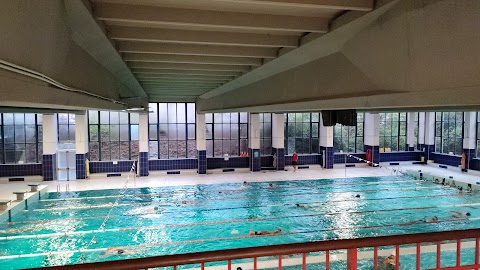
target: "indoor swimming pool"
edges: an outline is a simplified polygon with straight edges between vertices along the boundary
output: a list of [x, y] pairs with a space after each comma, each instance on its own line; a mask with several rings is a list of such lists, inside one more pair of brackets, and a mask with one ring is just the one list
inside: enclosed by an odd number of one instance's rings
[[[0, 225], [0, 264], [3, 269], [16, 269], [124, 259], [224, 249], [335, 239], [345, 239], [387, 235], [466, 229], [480, 227], [480, 194], [461, 193], [456, 189], [413, 179], [407, 176], [374, 177], [250, 183], [200, 185], [112, 190], [97, 190], [74, 192], [48, 193], [38, 202], [30, 204], [28, 208], [13, 216], [10, 221]], [[470, 212], [469, 220], [450, 217], [449, 211]], [[250, 235], [251, 231], [274, 231], [281, 228], [280, 234], [268, 235]], [[409, 269], [409, 256], [415, 256], [406, 254], [401, 257], [401, 269]], [[371, 270], [371, 262], [361, 259], [358, 266]], [[434, 223], [422, 222], [438, 216], [439, 221]], [[320, 263], [309, 265], [310, 269], [319, 269]], [[431, 263], [427, 255], [421, 265]], [[441, 260], [448, 260], [450, 255], [447, 251]], [[474, 249], [465, 249], [463, 253], [467, 254]], [[345, 262], [339, 261], [332, 263], [340, 265]], [[283, 269], [298, 269], [293, 266]]]

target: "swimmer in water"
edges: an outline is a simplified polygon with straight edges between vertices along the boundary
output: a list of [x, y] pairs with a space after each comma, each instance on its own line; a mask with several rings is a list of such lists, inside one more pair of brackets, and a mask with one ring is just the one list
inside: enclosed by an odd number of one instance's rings
[[306, 206], [302, 204], [296, 203], [295, 205], [296, 207], [306, 209], [307, 207]]
[[449, 214], [451, 217], [459, 219], [467, 219], [472, 215], [468, 212], [451, 211], [450, 210]]
[[129, 255], [137, 253], [130, 250], [122, 248], [109, 248], [101, 255], [105, 256], [120, 255]]
[[251, 230], [249, 233], [249, 235], [274, 235], [281, 234], [282, 232], [280, 228], [278, 228], [273, 231], [255, 231]]

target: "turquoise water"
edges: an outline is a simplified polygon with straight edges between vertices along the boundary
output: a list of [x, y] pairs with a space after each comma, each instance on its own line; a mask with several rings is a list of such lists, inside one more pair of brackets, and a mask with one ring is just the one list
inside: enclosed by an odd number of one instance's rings
[[[405, 177], [367, 177], [367, 178], [329, 179], [310, 181], [292, 181], [274, 182], [274, 188], [267, 188], [268, 183], [252, 183], [247, 188], [237, 184], [226, 184], [147, 188], [121, 190], [104, 190], [61, 193], [48, 193], [37, 203], [30, 205], [28, 209], [13, 216], [11, 222], [0, 225], [0, 264], [3, 269], [15, 269], [111, 260], [245, 247], [334, 239], [343, 239], [372, 236], [478, 228], [480, 224], [480, 196], [475, 194], [459, 194], [456, 189], [443, 187]], [[247, 236], [250, 230], [273, 230], [280, 227], [284, 234], [272, 236]], [[467, 211], [473, 214], [471, 220], [453, 220], [447, 215], [450, 210]], [[439, 216], [440, 223], [406, 225], [406, 223], [434, 216]], [[110, 256], [106, 250], [111, 247], [121, 247], [127, 254]], [[360, 261], [360, 265], [367, 265], [372, 263]], [[305, 208], [296, 207], [297, 203], [303, 204]]]

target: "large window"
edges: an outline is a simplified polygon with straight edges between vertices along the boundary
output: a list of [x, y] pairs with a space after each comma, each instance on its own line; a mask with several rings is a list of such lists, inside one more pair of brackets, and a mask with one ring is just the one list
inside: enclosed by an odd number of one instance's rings
[[196, 146], [196, 131], [195, 127], [196, 119], [195, 103], [149, 103], [149, 154], [150, 158], [157, 159], [195, 158], [197, 153]]
[[419, 141], [419, 113], [417, 112], [413, 115], [415, 115], [414, 120], [414, 149], [417, 150]]
[[364, 113], [357, 113], [357, 126], [344, 126], [340, 124], [336, 124], [334, 128], [334, 152], [347, 152], [351, 153], [364, 151]]
[[457, 155], [461, 155], [463, 150], [463, 126], [464, 118], [463, 112], [436, 112], [435, 131], [435, 151], [441, 153], [452, 153]]
[[291, 154], [295, 151], [300, 154], [315, 154], [319, 153], [319, 113], [286, 113], [285, 130], [285, 145], [287, 150], [286, 154]]
[[206, 140], [207, 156], [221, 157], [225, 154], [232, 156], [239, 156], [241, 152], [248, 152], [248, 115], [245, 111], [241, 113], [213, 113], [215, 114], [208, 113], [205, 115], [206, 119], [206, 128], [205, 126]]
[[401, 113], [395, 112], [390, 113], [379, 113], [380, 120], [379, 127], [380, 138], [379, 136], [380, 152], [400, 151], [404, 151], [406, 145], [407, 119], [407, 113], [403, 112]]
[[42, 145], [38, 145], [41, 140], [41, 125], [42, 119], [41, 115], [34, 114], [12, 113], [5, 113], [0, 115], [1, 130], [0, 147], [1, 152], [0, 161], [3, 164], [32, 163], [37, 163], [42, 161], [41, 156]]
[[59, 113], [57, 114], [58, 136], [58, 142], [61, 143], [75, 143], [75, 114]]
[[272, 113], [261, 113], [260, 116], [260, 149], [261, 155], [271, 155], [272, 153]]
[[89, 136], [90, 160], [95, 161], [118, 160], [132, 160], [138, 158], [139, 144], [138, 126], [139, 116], [135, 113], [100, 111], [89, 111]]

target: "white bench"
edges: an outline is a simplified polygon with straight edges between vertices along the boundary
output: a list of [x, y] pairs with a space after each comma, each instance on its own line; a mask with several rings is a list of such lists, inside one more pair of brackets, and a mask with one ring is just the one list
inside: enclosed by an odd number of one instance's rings
[[11, 203], [11, 200], [0, 200], [0, 211], [5, 211], [7, 208], [8, 203]]
[[28, 185], [31, 189], [30, 193], [31, 192], [35, 192], [39, 190], [38, 189], [39, 183], [29, 183]]
[[24, 199], [25, 195], [28, 192], [26, 191], [16, 191], [12, 193], [15, 194], [16, 194], [17, 197], [17, 201], [20, 201]]

